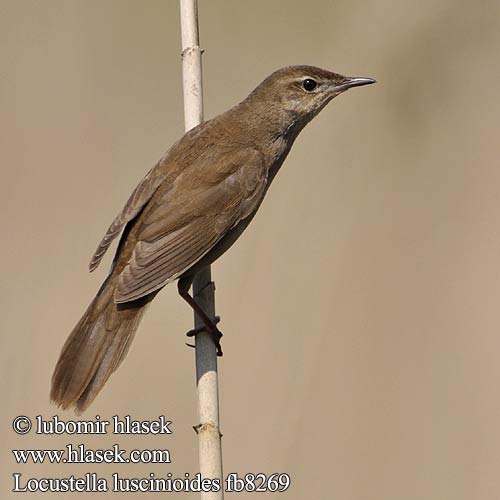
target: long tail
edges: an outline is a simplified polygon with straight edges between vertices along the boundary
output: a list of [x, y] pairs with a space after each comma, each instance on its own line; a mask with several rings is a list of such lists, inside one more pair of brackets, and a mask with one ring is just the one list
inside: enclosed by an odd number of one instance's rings
[[52, 377], [51, 400], [64, 409], [73, 408], [76, 413], [81, 413], [90, 405], [104, 385], [112, 372], [116, 370], [126, 356], [146, 306], [154, 296], [150, 296], [127, 304], [118, 305], [113, 302], [114, 277], [110, 276], [71, 333], [63, 347]]

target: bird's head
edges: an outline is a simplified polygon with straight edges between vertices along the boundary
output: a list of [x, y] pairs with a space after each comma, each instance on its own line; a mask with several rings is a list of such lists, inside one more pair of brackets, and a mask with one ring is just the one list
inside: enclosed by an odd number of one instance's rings
[[270, 105], [273, 103], [285, 111], [295, 116], [301, 121], [309, 121], [335, 97], [351, 88], [375, 83], [375, 79], [360, 77], [348, 77], [316, 67], [302, 65], [285, 67], [273, 73], [256, 88], [252, 94], [258, 98], [266, 100]]

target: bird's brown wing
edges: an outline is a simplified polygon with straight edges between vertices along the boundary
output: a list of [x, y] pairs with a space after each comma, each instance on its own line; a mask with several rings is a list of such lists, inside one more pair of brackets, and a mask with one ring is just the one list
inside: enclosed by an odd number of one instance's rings
[[198, 261], [234, 226], [253, 212], [258, 206], [264, 194], [267, 180], [267, 171], [259, 153], [252, 149], [226, 150], [210, 154], [200, 159], [178, 176], [170, 186], [159, 189], [143, 212], [135, 233], [136, 243], [129, 262], [120, 274], [114, 296], [115, 302], [120, 303], [135, 300], [157, 290], [178, 277]]
[[89, 269], [91, 272], [97, 268], [107, 250], [114, 239], [118, 236], [125, 224], [135, 218], [141, 210], [151, 198], [165, 178], [165, 171], [161, 167], [162, 159], [158, 164], [149, 171], [136, 187], [127, 201], [124, 207], [109, 227], [105, 235], [99, 244], [89, 264]]

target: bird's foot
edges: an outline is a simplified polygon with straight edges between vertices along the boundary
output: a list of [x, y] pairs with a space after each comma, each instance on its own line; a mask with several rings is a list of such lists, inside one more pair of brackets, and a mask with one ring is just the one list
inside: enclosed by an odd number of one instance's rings
[[[220, 317], [216, 315], [209, 325], [204, 325], [190, 330], [185, 334], [189, 337], [194, 337], [201, 332], [205, 332], [209, 333], [213, 340], [217, 350], [217, 356], [222, 356], [223, 355], [220, 343], [220, 339], [224, 336], [216, 326], [220, 321]], [[195, 346], [191, 344], [185, 344], [194, 348]]]
[[[186, 334], [186, 336], [190, 337], [194, 337], [199, 333], [203, 332], [207, 332], [207, 327], [205, 325], [189, 330]], [[218, 332], [218, 330], [215, 325], [217, 325], [220, 321], [220, 316], [215, 316], [213, 320], [212, 321], [212, 325]], [[220, 333], [220, 337], [219, 338], [223, 335], [219, 332]]]

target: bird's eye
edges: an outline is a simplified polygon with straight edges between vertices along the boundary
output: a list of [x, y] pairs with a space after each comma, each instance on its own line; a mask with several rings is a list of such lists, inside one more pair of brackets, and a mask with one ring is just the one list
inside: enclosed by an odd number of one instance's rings
[[303, 87], [306, 91], [310, 92], [314, 90], [316, 88], [317, 84], [315, 80], [308, 78], [303, 81]]

